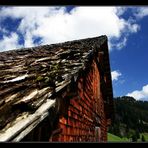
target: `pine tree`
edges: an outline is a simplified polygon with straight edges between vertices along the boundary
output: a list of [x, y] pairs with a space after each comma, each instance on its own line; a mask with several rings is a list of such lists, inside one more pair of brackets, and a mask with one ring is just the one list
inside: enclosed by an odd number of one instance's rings
[[132, 142], [136, 142], [137, 140], [136, 134], [133, 134], [132, 137]]
[[137, 129], [136, 132], [136, 136], [138, 140], [140, 137], [139, 131]]
[[146, 141], [144, 135], [142, 135], [141, 140], [143, 142], [145, 142]]

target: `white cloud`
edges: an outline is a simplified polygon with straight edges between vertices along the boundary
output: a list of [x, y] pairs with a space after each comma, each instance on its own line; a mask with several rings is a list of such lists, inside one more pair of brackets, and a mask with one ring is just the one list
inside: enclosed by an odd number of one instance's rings
[[[120, 31], [122, 32], [120, 37], [118, 39], [116, 36], [116, 41], [114, 42], [110, 41], [109, 44], [109, 48], [113, 49], [115, 48], [119, 50], [126, 46], [128, 38], [128, 37], [131, 33], [135, 33], [140, 30], [140, 26], [134, 22], [136, 21], [131, 18], [129, 18], [126, 22], [124, 19], [124, 28]], [[127, 9], [122, 9], [124, 10], [121, 9], [122, 11], [125, 10]], [[109, 39], [112, 40], [112, 37]]]
[[8, 29], [7, 31], [4, 27], [3, 29], [0, 25], [0, 32], [4, 33], [2, 34], [7, 34], [8, 33]]
[[118, 43], [114, 44], [111, 45], [111, 48], [113, 48], [113, 47], [118, 49], [122, 49], [126, 44], [127, 42], [127, 38], [125, 36], [124, 39]]
[[118, 17], [119, 15], [120, 17], [123, 13], [124, 15], [124, 12], [129, 8], [127, 7], [116, 7]]
[[112, 71], [111, 73], [112, 81], [117, 81], [120, 75], [121, 76], [122, 75], [119, 71], [115, 70], [117, 71]]
[[129, 96], [133, 97], [137, 100], [142, 100], [140, 99], [147, 100], [148, 100], [148, 84], [144, 86], [143, 85], [142, 90], [136, 90], [132, 92], [127, 94], [127, 96]]
[[148, 7], [141, 7], [137, 9], [134, 15], [138, 18], [140, 19], [148, 15]]
[[0, 50], [2, 51], [15, 49], [16, 48], [20, 48], [21, 46], [20, 44], [19, 46], [18, 39], [18, 35], [15, 33], [11, 33], [11, 35], [9, 36], [4, 36], [2, 40], [0, 40]]
[[[119, 17], [122, 14], [126, 11], [126, 8], [116, 7], [99, 7], [75, 7], [70, 13], [66, 13], [65, 8], [63, 7], [5, 7], [0, 10], [0, 17], [2, 22], [6, 17], [10, 17], [13, 19], [22, 19], [18, 27], [17, 31], [21, 33], [24, 37], [24, 46], [26, 47], [35, 46], [33, 39], [35, 37], [42, 37], [42, 44], [48, 44], [62, 42], [70, 40], [78, 39], [97, 36], [103, 35], [107, 35], [109, 39], [109, 45], [110, 49], [117, 48], [121, 49], [125, 44], [126, 46], [127, 34], [134, 33], [138, 31], [138, 24], [132, 22]], [[124, 34], [125, 36], [121, 43], [115, 44], [111, 43], [111, 38], [121, 39], [119, 38]]]

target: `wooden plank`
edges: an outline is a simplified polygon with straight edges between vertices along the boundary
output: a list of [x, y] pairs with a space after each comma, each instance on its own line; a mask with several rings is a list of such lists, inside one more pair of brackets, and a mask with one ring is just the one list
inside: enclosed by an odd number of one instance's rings
[[26, 118], [21, 120], [11, 127], [9, 128], [5, 131], [0, 133], [0, 141], [8, 141], [12, 139], [17, 135], [24, 130], [25, 130], [25, 128], [32, 124], [34, 123], [32, 122], [37, 122], [37, 120], [43, 121], [41, 120], [43, 120], [45, 116], [43, 116], [45, 112], [46, 113], [48, 110], [48, 109], [54, 105], [55, 105], [55, 100], [48, 100], [40, 107], [39, 108], [34, 114], [30, 115]]
[[42, 120], [46, 118], [49, 114], [50, 113], [46, 112], [42, 115], [42, 117], [37, 120], [30, 125], [24, 130], [20, 133], [18, 133], [20, 134], [16, 136], [12, 141], [13, 142], [18, 142], [23, 139], [26, 135], [32, 131]]

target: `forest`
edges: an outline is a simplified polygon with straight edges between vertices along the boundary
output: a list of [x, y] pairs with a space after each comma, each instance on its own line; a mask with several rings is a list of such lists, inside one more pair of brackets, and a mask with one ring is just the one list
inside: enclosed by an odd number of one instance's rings
[[125, 137], [130, 141], [146, 141], [146, 138], [141, 134], [146, 133], [147, 135], [148, 131], [148, 101], [135, 100], [133, 97], [123, 96], [122, 97], [118, 97], [114, 98], [114, 109], [115, 115], [114, 113], [112, 124], [109, 128], [108, 132], [115, 135], [120, 137], [121, 138]]

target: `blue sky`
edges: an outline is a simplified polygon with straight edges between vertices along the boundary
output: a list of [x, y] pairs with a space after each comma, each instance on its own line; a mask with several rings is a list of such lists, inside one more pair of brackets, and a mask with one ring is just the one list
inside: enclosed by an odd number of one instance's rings
[[108, 44], [110, 52], [110, 59], [113, 88], [113, 92], [114, 96], [121, 96], [126, 95], [133, 96], [135, 99], [148, 100], [148, 67], [147, 69], [148, 62], [148, 28], [148, 7], [113, 7], [115, 6], [109, 7], [85, 7], [81, 7], [0, 7], [0, 51], [4, 51], [14, 49], [25, 47], [29, 47], [47, 44], [62, 42], [70, 40], [99, 36], [104, 34], [108, 36]]

